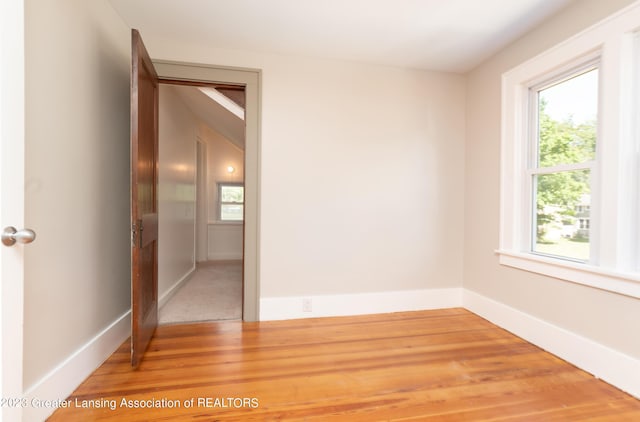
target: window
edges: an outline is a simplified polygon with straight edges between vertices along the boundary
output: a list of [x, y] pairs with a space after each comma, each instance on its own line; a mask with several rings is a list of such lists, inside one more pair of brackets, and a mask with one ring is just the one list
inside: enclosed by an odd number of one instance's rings
[[559, 77], [531, 88], [529, 94], [533, 107], [532, 120], [529, 124], [534, 130], [529, 141], [531, 154], [527, 160], [530, 164], [528, 173], [534, 211], [531, 218], [532, 239], [531, 252], [584, 262], [590, 261], [590, 243], [589, 228], [585, 223], [585, 213], [591, 201], [591, 185], [596, 183], [593, 176], [596, 157], [598, 101], [598, 73], [597, 63], [590, 63]]
[[499, 260], [501, 264], [635, 297], [640, 298], [640, 118], [640, 3], [636, 3], [502, 75], [501, 204]]
[[218, 199], [219, 221], [243, 221], [244, 215], [244, 185], [237, 183], [218, 183]]

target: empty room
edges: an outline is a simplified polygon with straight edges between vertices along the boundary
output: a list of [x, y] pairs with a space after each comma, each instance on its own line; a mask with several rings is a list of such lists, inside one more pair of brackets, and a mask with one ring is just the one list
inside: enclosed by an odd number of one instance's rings
[[[640, 421], [640, 118], [640, 1], [622, 0], [374, 0], [368, 1], [202, 0], [16, 0], [0, 5], [0, 84], [2, 281], [0, 304], [2, 421], [290, 420]], [[207, 300], [221, 293], [197, 293], [170, 319], [171, 303], [201, 270], [219, 269], [233, 262], [238, 306], [231, 312]], [[216, 113], [194, 106], [210, 89], [240, 108], [231, 131], [210, 121]]]

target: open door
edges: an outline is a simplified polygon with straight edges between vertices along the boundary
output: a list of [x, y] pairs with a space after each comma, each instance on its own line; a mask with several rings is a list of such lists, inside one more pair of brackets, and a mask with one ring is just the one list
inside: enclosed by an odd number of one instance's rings
[[131, 175], [132, 271], [131, 291], [132, 305], [131, 361], [133, 367], [137, 367], [141, 361], [156, 328], [158, 319], [158, 288], [157, 284], [158, 268], [158, 206], [157, 202], [158, 152], [158, 119], [159, 87], [158, 77], [138, 31], [133, 28], [132, 33], [131, 125]]

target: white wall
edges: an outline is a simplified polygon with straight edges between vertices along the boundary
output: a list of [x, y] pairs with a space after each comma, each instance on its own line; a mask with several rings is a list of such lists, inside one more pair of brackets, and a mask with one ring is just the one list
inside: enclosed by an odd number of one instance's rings
[[239, 260], [243, 259], [243, 227], [242, 223], [214, 223], [208, 224], [208, 260]]
[[[25, 249], [24, 376], [25, 390], [49, 379], [51, 371], [93, 340], [96, 335], [126, 314], [130, 307], [129, 134], [129, 88], [130, 32], [106, 1], [61, 0], [51, 1], [27, 0], [25, 13], [26, 57], [26, 187], [26, 225], [37, 231], [37, 241]], [[105, 351], [90, 350], [95, 360], [105, 358], [127, 336], [116, 337]], [[62, 378], [72, 387], [88, 374], [80, 371]], [[67, 384], [53, 393], [57, 397], [69, 393]]]
[[196, 196], [196, 142], [198, 135], [199, 122], [185, 105], [173, 86], [160, 84], [159, 129], [159, 192], [158, 291], [160, 297], [175, 284], [195, 269], [195, 230]]
[[262, 86], [261, 245], [260, 269], [261, 297], [377, 292], [461, 286], [462, 278], [465, 106], [465, 84], [462, 76], [342, 62], [209, 49], [203, 46], [177, 45], [148, 33], [145, 37], [152, 58], [258, 68], [263, 70]]
[[468, 74], [465, 200], [466, 200], [464, 258], [465, 270], [464, 287], [551, 324], [636, 358], [640, 358], [640, 336], [635, 335], [640, 317], [640, 300], [501, 266], [493, 251], [498, 248], [499, 220], [500, 116], [501, 74], [513, 67], [576, 33], [632, 1], [626, 0], [613, 0], [605, 2], [597, 0], [576, 1], [568, 8], [493, 57]]

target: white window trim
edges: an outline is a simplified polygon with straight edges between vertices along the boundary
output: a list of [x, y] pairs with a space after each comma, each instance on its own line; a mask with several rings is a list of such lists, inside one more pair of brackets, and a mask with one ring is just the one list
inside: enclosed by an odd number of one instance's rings
[[[638, 217], [640, 195], [636, 193], [640, 182], [638, 142], [634, 134], [640, 133], [631, 114], [623, 115], [621, 110], [634, 110], [635, 93], [640, 93], [639, 84], [634, 81], [633, 74], [640, 74], [637, 54], [640, 25], [640, 1], [635, 3], [551, 49], [502, 75], [501, 203], [499, 261], [504, 265], [634, 297], [640, 298], [640, 274], [638, 266], [640, 255]], [[592, 171], [598, 176], [591, 192], [599, 200], [591, 204], [592, 258], [589, 265], [532, 253], [526, 232], [530, 227], [531, 212], [525, 194], [529, 191], [527, 174], [528, 128], [529, 89], [594, 58], [599, 60], [600, 85], [598, 131], [597, 158]], [[634, 206], [630, 206], [629, 200], [635, 198]]]
[[543, 255], [529, 253], [500, 250], [496, 252], [500, 255], [500, 264], [534, 273], [541, 274], [568, 281], [637, 298], [640, 298], [640, 276], [636, 273], [628, 273], [610, 270], [595, 266], [557, 259]]

